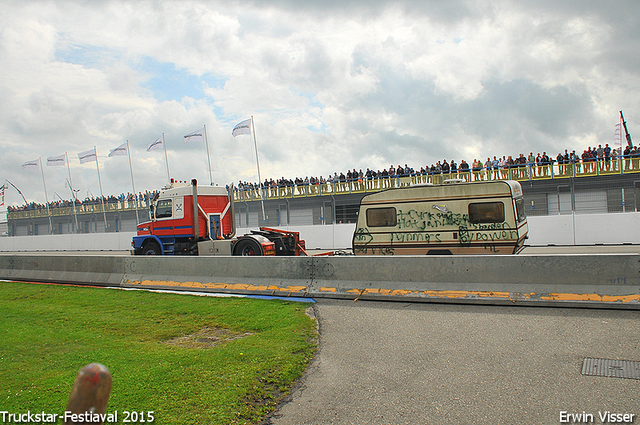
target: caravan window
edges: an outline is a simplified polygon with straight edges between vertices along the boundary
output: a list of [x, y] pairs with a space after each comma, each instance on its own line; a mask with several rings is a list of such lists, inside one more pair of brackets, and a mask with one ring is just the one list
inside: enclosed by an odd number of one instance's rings
[[505, 221], [504, 202], [488, 202], [486, 203], [470, 203], [468, 208], [469, 214], [469, 221], [472, 223], [501, 223]]
[[392, 207], [385, 208], [371, 208], [367, 209], [366, 214], [367, 227], [395, 227], [397, 224], [396, 208]]
[[523, 222], [526, 218], [524, 203], [524, 202], [523, 198], [519, 198], [515, 200], [516, 208], [516, 210], [518, 222]]

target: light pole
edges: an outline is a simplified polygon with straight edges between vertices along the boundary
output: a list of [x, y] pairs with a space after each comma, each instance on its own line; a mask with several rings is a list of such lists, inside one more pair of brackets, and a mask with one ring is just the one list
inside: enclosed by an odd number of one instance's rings
[[[28, 218], [31, 218], [31, 227], [33, 227], [33, 219], [30, 214], [29, 209], [28, 203], [21, 190], [17, 188], [18, 187], [11, 182], [12, 181], [6, 180], [6, 182], [10, 184], [21, 196], [22, 197], [25, 204], [26, 209], [27, 207], [27, 212]], [[27, 232], [28, 236], [31, 232], [32, 231], [28, 228]]]

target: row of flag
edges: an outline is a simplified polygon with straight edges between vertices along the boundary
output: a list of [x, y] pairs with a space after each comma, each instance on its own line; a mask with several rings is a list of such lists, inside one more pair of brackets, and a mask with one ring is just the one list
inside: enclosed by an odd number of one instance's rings
[[[129, 156], [130, 169], [133, 189], [135, 194], [135, 185], [133, 177], [133, 171], [131, 168], [131, 160], [128, 141], [109, 151], [108, 157], [121, 156]], [[100, 173], [96, 146], [92, 149], [78, 153], [78, 158], [81, 164], [95, 161], [98, 174], [98, 179], [100, 182]], [[201, 128], [188, 134], [183, 137], [185, 143], [190, 142], [205, 142], [207, 145], [207, 156], [209, 157], [208, 145], [206, 135], [206, 125]], [[253, 125], [253, 116], [239, 123], [233, 128], [232, 133], [233, 137], [244, 134], [251, 134]], [[46, 166], [69, 166], [69, 161], [66, 153], [60, 155], [47, 157]], [[166, 148], [163, 135], [151, 143], [147, 145], [146, 151], [148, 152], [164, 148], [165, 152], [165, 158], [167, 169], [167, 175], [169, 178], [169, 168], [166, 156]], [[42, 167], [42, 157], [34, 160], [26, 162], [22, 164], [22, 169], [36, 169]], [[4, 206], [4, 194], [5, 184], [0, 187], [1, 202], [0, 206]], [[43, 184], [46, 197], [46, 183], [44, 179], [44, 173], [42, 173]], [[211, 165], [209, 159], [209, 173], [211, 178]], [[70, 169], [68, 181], [71, 185]], [[257, 145], [256, 147], [256, 156], [257, 154]]]
[[[232, 131], [233, 136], [245, 134], [251, 134], [251, 118], [237, 124]], [[95, 146], [93, 149], [78, 153], [79, 160], [81, 164], [97, 161], [97, 154]], [[205, 127], [204, 127], [184, 136], [184, 142], [204, 142]], [[57, 156], [51, 156], [47, 158], [46, 166], [62, 166], [66, 165], [66, 154], [62, 154]], [[128, 153], [128, 145], [126, 142], [115, 148], [110, 150], [108, 157], [121, 156], [126, 156]], [[151, 143], [147, 145], [146, 152], [161, 149], [164, 145], [162, 136]], [[28, 161], [21, 165], [23, 169], [36, 168], [39, 166], [39, 159]]]
[[[78, 157], [81, 164], [97, 161], [97, 154], [95, 146], [93, 149], [78, 153]], [[204, 139], [204, 126], [203, 128], [184, 136], [184, 142], [202, 142]], [[66, 165], [66, 154], [62, 154], [57, 156], [51, 156], [47, 158], [46, 166], [62, 166]], [[128, 145], [126, 142], [115, 148], [110, 150], [108, 157], [121, 156], [126, 156], [128, 153]], [[163, 147], [163, 138], [159, 137], [158, 139], [148, 145], [146, 150], [149, 151], [160, 149]], [[39, 166], [39, 159], [28, 161], [21, 165], [23, 169], [36, 168]]]
[[[96, 147], [94, 145], [93, 149], [78, 153], [78, 157], [81, 164], [95, 161], [100, 189], [101, 200], [104, 204], [104, 200]], [[207, 157], [209, 164], [209, 173], [212, 186], [213, 182], [211, 175], [211, 165], [207, 139], [206, 136], [206, 125], [202, 128], [184, 136], [184, 142], [205, 142], [207, 153]], [[75, 193], [71, 185], [71, 175], [67, 153], [56, 156], [51, 156], [47, 158], [47, 166], [63, 166], [67, 165], [68, 175], [67, 183], [72, 193], [72, 195], [75, 199]], [[109, 151], [108, 157], [121, 156], [128, 156], [133, 192], [136, 193], [128, 141]], [[239, 123], [233, 128], [232, 133], [234, 137], [240, 135], [252, 133], [253, 123], [253, 116]], [[42, 157], [38, 159], [26, 162], [22, 164], [22, 169], [41, 169], [43, 187], [45, 194], [45, 199], [48, 199], [45, 179], [42, 167]], [[146, 147], [147, 152], [163, 148], [165, 152], [165, 159], [167, 171], [167, 176], [169, 179], [169, 167], [164, 140], [164, 134]], [[0, 188], [0, 207], [4, 205], [4, 194], [6, 186], [3, 184]], [[48, 203], [46, 203], [49, 221], [50, 233], [52, 230], [52, 223]], [[103, 204], [103, 212], [105, 229], [108, 227], [107, 220]], [[257, 146], [256, 143], [256, 159], [258, 166], [258, 176], [260, 177]], [[76, 226], [78, 225], [74, 202], [74, 216], [76, 216]], [[139, 222], [136, 210], [136, 223]], [[254, 134], [254, 144], [256, 142]], [[263, 217], [264, 215], [264, 205], [263, 207]]]

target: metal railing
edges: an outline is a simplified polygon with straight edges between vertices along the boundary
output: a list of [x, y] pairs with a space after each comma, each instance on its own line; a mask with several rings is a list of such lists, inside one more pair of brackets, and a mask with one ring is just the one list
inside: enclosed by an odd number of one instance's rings
[[[75, 211], [78, 216], [89, 214], [93, 214], [107, 212], [122, 212], [127, 211], [144, 210], [148, 209], [149, 203], [145, 200], [134, 200], [116, 201], [110, 200], [104, 203], [104, 210], [102, 203], [83, 203], [75, 205]], [[48, 217], [46, 206], [37, 206], [39, 207], [15, 211], [8, 211], [8, 219], [16, 220], [19, 219]], [[73, 217], [74, 213], [74, 207], [70, 205], [68, 206], [50, 206], [49, 209], [51, 217], [65, 216], [69, 216]]]
[[500, 180], [514, 180], [521, 181], [572, 178], [640, 173], [640, 157], [622, 158], [581, 162], [559, 163], [555, 162], [543, 165], [529, 164], [500, 168], [482, 169], [441, 173], [414, 174], [409, 176], [402, 176], [367, 178], [312, 184], [302, 184], [280, 185], [257, 188], [236, 188], [234, 195], [234, 201], [248, 201], [306, 197], [343, 194], [376, 192], [390, 188], [405, 187], [422, 184], [440, 184], [449, 179], [459, 179], [466, 182]]
[[[497, 168], [438, 173], [415, 174], [408, 176], [401, 176], [366, 178], [314, 184], [302, 184], [280, 185], [257, 188], [235, 188], [234, 201], [250, 201], [299, 198], [357, 193], [365, 193], [376, 192], [390, 188], [405, 187], [422, 184], [440, 184], [449, 179], [458, 179], [465, 181], [515, 180], [520, 181], [575, 178], [593, 176], [601, 176], [640, 173], [640, 157], [626, 157], [617, 159], [562, 163], [555, 162], [543, 165], [531, 164], [501, 168]], [[148, 200], [110, 200], [104, 203], [104, 212], [147, 210], [149, 205]], [[8, 212], [8, 219], [14, 220], [18, 219], [48, 217], [46, 207], [42, 207]], [[76, 205], [76, 215], [103, 213], [102, 203], [83, 203]], [[49, 209], [52, 216], [73, 216], [73, 206], [54, 206]]]

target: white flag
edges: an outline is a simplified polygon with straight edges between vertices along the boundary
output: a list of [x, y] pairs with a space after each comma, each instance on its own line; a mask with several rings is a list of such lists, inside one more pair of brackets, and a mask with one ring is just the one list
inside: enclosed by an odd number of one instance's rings
[[126, 156], [127, 154], [127, 144], [126, 142], [121, 145], [111, 150], [108, 156], [108, 157], [119, 156]]
[[621, 145], [621, 127], [620, 123], [617, 123], [615, 126], [614, 137], [614, 145], [619, 146]]
[[47, 158], [47, 166], [64, 166], [66, 163], [65, 154], [61, 154], [63, 155], [55, 156], [51, 156]]
[[185, 143], [190, 142], [203, 142], [204, 140], [204, 126], [203, 128], [184, 136], [184, 141]]
[[159, 138], [147, 146], [147, 151], [157, 150], [163, 147], [163, 144], [162, 137], [159, 137]]
[[232, 132], [232, 134], [234, 137], [238, 135], [247, 134], [251, 134], [251, 118], [243, 121], [237, 124], [234, 128]]
[[95, 146], [93, 149], [79, 153], [78, 156], [81, 164], [87, 163], [88, 162], [97, 161], [97, 156]]
[[35, 159], [37, 160], [28, 161], [22, 164], [22, 168], [25, 169], [37, 169], [39, 166], [39, 159]]

